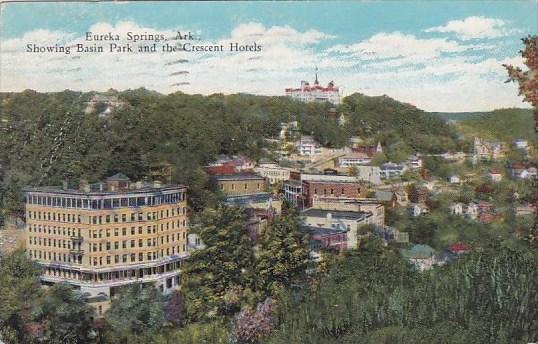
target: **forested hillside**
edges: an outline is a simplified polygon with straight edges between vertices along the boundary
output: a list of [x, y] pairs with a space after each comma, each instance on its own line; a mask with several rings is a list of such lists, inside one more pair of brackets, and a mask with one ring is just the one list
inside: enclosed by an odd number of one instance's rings
[[204, 189], [206, 178], [200, 167], [215, 159], [218, 154], [245, 154], [256, 160], [264, 155], [265, 140], [278, 134], [280, 122], [298, 120], [302, 132], [312, 135], [324, 145], [331, 147], [341, 147], [354, 134], [373, 141], [380, 140], [387, 149], [388, 156], [394, 160], [401, 159], [414, 152], [437, 152], [457, 146], [456, 135], [444, 121], [407, 104], [403, 104], [388, 97], [369, 97], [359, 94], [352, 94], [335, 110], [346, 117], [346, 124], [340, 127], [336, 120], [326, 115], [332, 106], [328, 104], [300, 103], [284, 97], [215, 94], [206, 96], [177, 93], [165, 95], [143, 89], [122, 92], [108, 91], [125, 104], [106, 116], [99, 116], [98, 110], [85, 114], [86, 103], [94, 94], [68, 91], [45, 94], [32, 91], [0, 94], [1, 129], [0, 148], [2, 209], [12, 213], [19, 208], [20, 188], [25, 185], [59, 185], [64, 180], [76, 181], [82, 177], [92, 181], [120, 171], [135, 179], [144, 177], [151, 162], [168, 160], [175, 168], [174, 182], [189, 184], [193, 205], [200, 210], [208, 199]]
[[533, 118], [533, 114], [531, 110], [523, 109], [500, 109], [494, 111], [467, 118], [462, 120], [457, 124], [460, 129], [465, 135], [470, 136], [476, 135], [485, 138], [497, 139], [509, 143], [518, 138], [523, 138], [531, 142], [536, 142], [536, 134], [534, 130]]

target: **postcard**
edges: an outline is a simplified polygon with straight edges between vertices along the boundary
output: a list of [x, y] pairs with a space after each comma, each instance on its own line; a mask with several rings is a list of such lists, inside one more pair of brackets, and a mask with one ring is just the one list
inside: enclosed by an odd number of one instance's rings
[[0, 3], [0, 343], [233, 343], [237, 344], [428, 343], [538, 343], [538, 135], [538, 3], [534, 1], [421, 1], [5, 1]]

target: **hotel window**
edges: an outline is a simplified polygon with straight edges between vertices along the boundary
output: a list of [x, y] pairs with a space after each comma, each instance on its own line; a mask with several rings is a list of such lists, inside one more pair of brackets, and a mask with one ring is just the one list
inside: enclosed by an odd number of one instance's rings
[[114, 249], [117, 250], [119, 249], [119, 242], [117, 241], [115, 242], [114, 243]]
[[111, 243], [110, 242], [106, 242], [106, 250], [110, 250], [111, 248]]
[[131, 240], [130, 246], [131, 248], [135, 247], [135, 240]]
[[126, 228], [122, 228], [122, 235], [125, 236], [126, 236]]
[[231, 185], [231, 189], [234, 190], [235, 190], [235, 184], [232, 183]]
[[142, 247], [143, 245], [143, 241], [144, 240], [140, 239], [139, 238], [138, 247]]
[[135, 235], [135, 227], [131, 227], [131, 235]]
[[244, 189], [247, 190], [248, 189], [248, 185], [246, 182], [244, 185]]
[[110, 237], [111, 233], [110, 235], [110, 229], [106, 229], [106, 237]]
[[123, 249], [127, 248], [127, 241], [122, 241], [122, 248], [125, 248]]
[[143, 230], [144, 229], [140, 226], [139, 228], [138, 226], [138, 234], [142, 234]]
[[138, 261], [139, 259], [139, 261], [143, 261], [143, 253], [139, 253]]
[[131, 213], [131, 222], [134, 222], [135, 220], [135, 213]]
[[130, 261], [133, 262], [135, 261], [136, 255], [133, 253], [131, 253], [130, 257]]
[[116, 213], [114, 216], [114, 223], [118, 223], [119, 219], [118, 215]]
[[127, 217], [126, 214], [122, 214], [122, 222], [126, 222], [127, 221]]
[[114, 261], [115, 263], [119, 263], [119, 255], [115, 255], [114, 257]]
[[114, 236], [118, 236], [119, 234], [119, 229], [118, 228], [114, 228]]
[[127, 254], [123, 254], [122, 257], [122, 262], [125, 263], [127, 262]]
[[106, 215], [105, 221], [106, 223], [110, 223], [111, 217], [110, 219], [110, 215]]
[[111, 257], [109, 256], [107, 256], [106, 259], [107, 264], [111, 264]]

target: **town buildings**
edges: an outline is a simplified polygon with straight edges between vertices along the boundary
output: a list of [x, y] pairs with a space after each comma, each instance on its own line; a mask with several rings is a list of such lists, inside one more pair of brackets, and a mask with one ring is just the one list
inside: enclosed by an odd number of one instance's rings
[[265, 163], [260, 162], [254, 169], [254, 172], [265, 178], [270, 185], [278, 184], [279, 183], [290, 179], [290, 172], [294, 170], [289, 168], [279, 166], [277, 163], [271, 162], [263, 162]]
[[506, 152], [506, 149], [503, 144], [499, 141], [493, 140], [493, 141], [481, 139], [482, 138], [475, 137], [473, 143], [473, 163], [476, 163], [480, 161], [497, 160], [504, 156]]
[[266, 192], [266, 183], [265, 178], [257, 174], [256, 173], [245, 173], [217, 175], [212, 178], [216, 189], [222, 192], [227, 196], [242, 195]]
[[321, 145], [316, 141], [315, 141], [313, 137], [305, 135], [303, 135], [299, 141], [297, 145], [297, 148], [299, 155], [304, 156], [312, 157], [321, 154]]
[[339, 158], [338, 159], [338, 163], [339, 167], [343, 168], [347, 168], [354, 167], [361, 165], [369, 165], [371, 162], [371, 157], [369, 157], [366, 153], [358, 152], [355, 152], [348, 154]]
[[310, 208], [301, 212], [305, 225], [310, 227], [324, 229], [322, 228], [341, 230], [345, 230], [347, 233], [347, 248], [357, 248], [358, 228], [364, 225], [372, 223], [372, 214], [368, 212], [338, 211], [317, 209]]
[[180, 281], [181, 266], [188, 253], [186, 245], [188, 229], [186, 206], [186, 187], [179, 185], [161, 185], [158, 181], [150, 184], [141, 182], [133, 183], [123, 174], [116, 174], [103, 182], [91, 184], [82, 181], [78, 189], [64, 187], [39, 187], [26, 189], [26, 212], [27, 252], [30, 258], [38, 262], [43, 268], [42, 282], [46, 284], [67, 282], [89, 297], [101, 300], [97, 309], [98, 315], [102, 314], [107, 306], [107, 302], [121, 286], [138, 282], [155, 284], [164, 294], [178, 288]]
[[326, 87], [321, 86], [318, 80], [317, 69], [316, 70], [316, 76], [313, 85], [306, 81], [301, 81], [301, 84], [300, 88], [286, 88], [285, 91], [286, 96], [292, 99], [304, 102], [330, 102], [336, 105], [341, 103], [340, 92], [339, 88], [335, 85], [333, 81], [329, 82]]
[[403, 164], [398, 164], [390, 162], [386, 163], [385, 163], [380, 166], [380, 175], [381, 179], [387, 179], [400, 178], [403, 173], [404, 172], [409, 168]]

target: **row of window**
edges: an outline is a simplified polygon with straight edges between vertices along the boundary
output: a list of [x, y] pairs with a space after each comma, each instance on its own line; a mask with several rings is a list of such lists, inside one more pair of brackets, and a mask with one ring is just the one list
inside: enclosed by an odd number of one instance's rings
[[163, 204], [174, 204], [186, 200], [186, 192], [178, 192], [176, 193], [164, 194], [152, 196], [132, 197], [121, 197], [97, 199], [66, 197], [60, 197], [33, 195], [28, 195], [27, 202], [29, 204], [41, 205], [53, 207], [91, 209], [108, 209], [129, 207], [152, 206]]
[[149, 261], [153, 261], [163, 257], [178, 254], [181, 252], [186, 252], [186, 245], [184, 244], [181, 246], [173, 246], [171, 251], [168, 247], [166, 251], [162, 250], [160, 251], [146, 252], [146, 260], [144, 260], [144, 253], [135, 253], [125, 254], [121, 255], [121, 261], [120, 259], [120, 255], [109, 256], [103, 257], [96, 257], [90, 258], [90, 266], [98, 266], [114, 264], [123, 263], [129, 263]]
[[[186, 252], [186, 245], [184, 244], [181, 246], [174, 246], [171, 251], [169, 247], [166, 250], [147, 252], [145, 256], [147, 260], [144, 260], [144, 253], [134, 253], [121, 255], [121, 261], [120, 259], [120, 255], [101, 257], [96, 257], [90, 258], [90, 265], [94, 266], [111, 265], [109, 264], [128, 263], [150, 261], [156, 260], [160, 258], [181, 253], [182, 252]], [[74, 262], [81, 264], [81, 257], [73, 257], [69, 254], [37, 250], [30, 250], [28, 251], [30, 258], [44, 260], [69, 263]]]
[[[177, 207], [172, 209], [162, 210], [159, 212], [135, 213], [125, 214], [117, 214], [97, 216], [87, 216], [87, 224], [95, 224], [127, 222], [148, 221], [157, 220], [182, 215], [186, 215], [186, 208]], [[33, 211], [28, 211], [27, 217], [30, 219], [39, 220], [73, 223], [83, 223], [83, 216], [77, 214]]]
[[81, 256], [76, 257], [72, 257], [72, 255], [63, 253], [59, 253], [47, 251], [35, 250], [29, 250], [28, 253], [30, 258], [42, 260], [46, 260], [59, 262], [70, 263], [76, 263], [81, 264], [82, 260]]
[[[131, 240], [125, 240], [121, 241], [121, 246], [119, 241], [112, 242], [98, 243], [93, 243], [89, 245], [89, 252], [100, 252], [104, 250], [109, 251], [113, 249], [116, 250], [123, 249], [131, 248], [154, 247], [158, 245], [158, 238], [147, 238], [146, 241], [146, 246], [143, 245], [145, 239]], [[186, 240], [186, 232], [181, 233], [183, 234], [178, 233], [170, 235], [160, 237], [160, 244], [162, 245], [167, 244], [171, 242], [179, 241], [181, 237]]]
[[[109, 229], [89, 230], [89, 238], [100, 238], [107, 237], [116, 236], [120, 236], [120, 228], [115, 228], [113, 230]], [[179, 228], [185, 228], [187, 225], [186, 219], [184, 219], [160, 224], [160, 232], [167, 230]], [[139, 226], [137, 231], [135, 227], [131, 227], [129, 232], [128, 232], [127, 228], [121, 228], [121, 236], [127, 236], [130, 232], [130, 235], [140, 235], [144, 234], [143, 226]], [[146, 234], [153, 234], [157, 233], [158, 225], [153, 225], [151, 226], [147, 226], [146, 230]]]
[[[29, 236], [28, 239], [30, 244], [36, 245], [40, 245], [58, 248], [71, 249], [72, 245], [72, 241], [71, 240], [59, 239], [47, 238], [35, 237]], [[73, 248], [75, 248], [75, 246], [78, 250], [80, 247], [74, 244], [73, 243]]]
[[[231, 185], [231, 190], [235, 190], [236, 188], [236, 186], [233, 182]], [[262, 184], [258, 183], [256, 188], [258, 189], [256, 190], [261, 190], [261, 185]], [[248, 183], [245, 183], [244, 186], [244, 190], [248, 190]], [[220, 190], [224, 190], [224, 184], [220, 184]]]
[[60, 227], [43, 225], [32, 224], [28, 224], [28, 230], [31, 234], [32, 232], [37, 233], [43, 233], [51, 235], [57, 235], [55, 234], [66, 236], [81, 236], [81, 228]]

